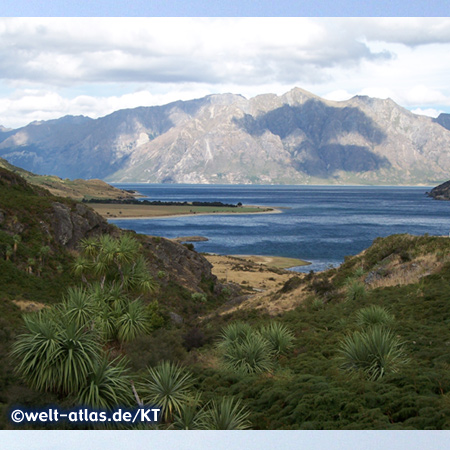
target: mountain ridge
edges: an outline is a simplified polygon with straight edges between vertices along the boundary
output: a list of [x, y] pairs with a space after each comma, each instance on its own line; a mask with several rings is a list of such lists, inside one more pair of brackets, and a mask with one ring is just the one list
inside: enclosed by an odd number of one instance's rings
[[98, 119], [92, 119], [81, 116], [69, 116], [51, 121], [39, 122], [0, 134], [0, 155], [14, 164], [40, 174], [49, 173], [71, 178], [98, 178], [115, 182], [186, 183], [327, 184], [437, 184], [445, 180], [450, 169], [450, 130], [445, 127], [446, 121], [413, 114], [390, 99], [378, 99], [365, 96], [355, 96], [345, 101], [326, 100], [299, 87], [282, 95], [262, 94], [249, 99], [237, 94], [214, 94], [198, 99], [172, 102], [166, 105], [119, 110]]

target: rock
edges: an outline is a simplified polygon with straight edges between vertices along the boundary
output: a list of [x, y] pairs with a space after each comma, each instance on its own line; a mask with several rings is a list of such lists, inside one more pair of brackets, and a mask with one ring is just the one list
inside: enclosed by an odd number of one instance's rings
[[77, 203], [74, 210], [65, 205], [56, 201], [53, 205], [53, 213], [51, 219], [56, 241], [62, 245], [73, 248], [81, 239], [91, 235], [98, 235], [109, 230], [110, 226], [102, 217], [84, 205]]
[[182, 324], [183, 322], [183, 318], [179, 315], [173, 312], [169, 312], [170, 319], [175, 323], [178, 324]]

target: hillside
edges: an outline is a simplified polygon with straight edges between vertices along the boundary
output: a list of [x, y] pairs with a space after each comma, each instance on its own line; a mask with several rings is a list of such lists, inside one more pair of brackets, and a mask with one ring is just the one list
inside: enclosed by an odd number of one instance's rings
[[[450, 239], [445, 237], [398, 235], [378, 239], [361, 254], [348, 257], [340, 267], [319, 273], [297, 274], [280, 269], [263, 267], [256, 261], [228, 258], [227, 268], [216, 278], [211, 271], [212, 265], [190, 245], [182, 245], [163, 238], [137, 235], [109, 225], [84, 204], [51, 195], [48, 191], [31, 185], [20, 176], [0, 167], [0, 403], [2, 428], [16, 428], [7, 419], [7, 412], [12, 403], [35, 407], [53, 403], [67, 408], [82, 404], [135, 405], [129, 379], [135, 380], [138, 393], [146, 400], [150, 370], [160, 371], [164, 360], [179, 365], [176, 370], [190, 379], [189, 392], [196, 402], [186, 402], [181, 410], [159, 426], [164, 429], [225, 427], [211, 422], [212, 409], [229, 408], [228, 401], [235, 402], [234, 427], [261, 429], [444, 429], [450, 428], [450, 361], [448, 347], [450, 341], [448, 288], [450, 281]], [[80, 338], [85, 346], [94, 346], [103, 366], [84, 358], [89, 371], [77, 373], [77, 388], [58, 384], [60, 356], [77, 350]], [[52, 338], [51, 330], [56, 331], [56, 340], [62, 344], [58, 358], [46, 358], [46, 346], [32, 353], [31, 364], [44, 364], [27, 375], [21, 370], [20, 345], [34, 345]], [[146, 323], [137, 333], [126, 334], [120, 326], [125, 321], [130, 325]], [[95, 396], [83, 397], [86, 381], [99, 388]], [[112, 384], [114, 395], [103, 397]], [[90, 237], [81, 247], [80, 239]], [[108, 258], [99, 259], [102, 250]], [[111, 245], [116, 249], [110, 259]], [[131, 251], [132, 257], [121, 257]]]
[[9, 163], [4, 159], [0, 157], [0, 166], [23, 177], [27, 182], [33, 185], [47, 189], [52, 195], [63, 197], [68, 197], [76, 200], [107, 199], [116, 199], [121, 200], [134, 198], [133, 194], [116, 188], [100, 180], [93, 179], [89, 180], [79, 179], [72, 180], [66, 179], [62, 179], [56, 176], [48, 175], [38, 175], [15, 166]]
[[[45, 189], [30, 184], [18, 174], [0, 167], [0, 407], [2, 411], [1, 428], [10, 428], [11, 424], [7, 422], [6, 412], [10, 404], [40, 405], [61, 401], [55, 395], [35, 392], [26, 386], [14, 370], [15, 362], [10, 355], [11, 345], [23, 330], [22, 314], [57, 307], [66, 296], [69, 288], [79, 286], [82, 281], [73, 268], [80, 255], [80, 240], [85, 239], [97, 239], [106, 235], [118, 240], [123, 234], [134, 236], [132, 232], [125, 233], [108, 223], [86, 205], [68, 198], [54, 196]], [[223, 301], [222, 287], [211, 273], [211, 265], [200, 255], [188, 247], [165, 239], [136, 236], [144, 258], [147, 272], [156, 289], [152, 294], [141, 295], [140, 299], [151, 306], [154, 318], [161, 327], [164, 322], [169, 330], [173, 319], [188, 324], [195, 318], [212, 308], [215, 303]], [[194, 294], [206, 300], [214, 294], [214, 301], [207, 304], [199, 303]]]
[[233, 94], [211, 95], [197, 100], [173, 102], [168, 105], [121, 110], [99, 119], [68, 116], [55, 120], [31, 123], [23, 128], [0, 132], [0, 155], [12, 163], [39, 174], [53, 173], [64, 178], [98, 178], [113, 181], [168, 183], [355, 184], [435, 184], [446, 179], [450, 169], [450, 135], [444, 115], [438, 119], [415, 115], [388, 99], [384, 100], [361, 96], [340, 102], [328, 101], [296, 87], [284, 95], [265, 94], [249, 99]]

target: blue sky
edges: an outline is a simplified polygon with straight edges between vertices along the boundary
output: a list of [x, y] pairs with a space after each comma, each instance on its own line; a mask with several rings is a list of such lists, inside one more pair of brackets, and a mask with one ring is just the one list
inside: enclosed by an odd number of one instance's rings
[[118, 17], [129, 16], [163, 16], [170, 17], [177, 16], [202, 17], [221, 16], [266, 16], [270, 17], [301, 16], [324, 16], [335, 17], [370, 16], [448, 16], [450, 11], [449, 2], [445, 0], [412, 0], [406, 1], [380, 0], [342, 0], [338, 1], [332, 0], [277, 0], [237, 0], [135, 0], [131, 1], [121, 0], [79, 0], [75, 1], [51, 0], [2, 0], [2, 16], [114, 16]]

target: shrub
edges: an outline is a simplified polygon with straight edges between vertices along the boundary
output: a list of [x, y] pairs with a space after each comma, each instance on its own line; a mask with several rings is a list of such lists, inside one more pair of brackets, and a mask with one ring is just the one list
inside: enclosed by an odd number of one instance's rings
[[366, 296], [366, 292], [365, 285], [362, 283], [356, 280], [349, 280], [348, 284], [347, 285], [347, 290], [346, 297], [347, 301], [358, 301], [364, 299]]
[[376, 305], [372, 305], [358, 311], [356, 315], [356, 319], [359, 326], [364, 326], [362, 327], [377, 325], [381, 325], [388, 326], [392, 325], [394, 321], [394, 317], [384, 308]]
[[240, 430], [249, 429], [251, 425], [248, 419], [250, 413], [242, 406], [240, 400], [235, 400], [231, 397], [225, 397], [220, 400], [213, 400], [204, 413], [202, 428], [210, 430]]
[[277, 355], [286, 354], [288, 350], [292, 349], [293, 344], [294, 336], [292, 332], [284, 325], [280, 323], [276, 322], [271, 322], [269, 325], [261, 328], [261, 335], [269, 342], [271, 350]]
[[172, 420], [174, 413], [180, 413], [183, 405], [187, 402], [190, 397], [193, 382], [191, 373], [186, 371], [177, 364], [168, 361], [164, 361], [157, 366], [148, 370], [148, 376], [145, 381], [144, 392], [144, 399], [147, 404], [156, 405], [162, 409], [161, 413], [164, 420], [168, 421]]
[[348, 370], [361, 370], [369, 380], [377, 380], [383, 377], [386, 373], [398, 371], [400, 367], [408, 361], [405, 355], [402, 344], [396, 336], [391, 331], [379, 326], [374, 326], [363, 332], [357, 331], [345, 338], [341, 341], [339, 351], [341, 363], [341, 367]]
[[258, 373], [271, 371], [273, 367], [273, 359], [274, 353], [269, 342], [256, 332], [246, 335], [243, 339], [231, 342], [223, 349], [223, 359], [225, 367], [229, 370], [238, 372], [249, 373]]

